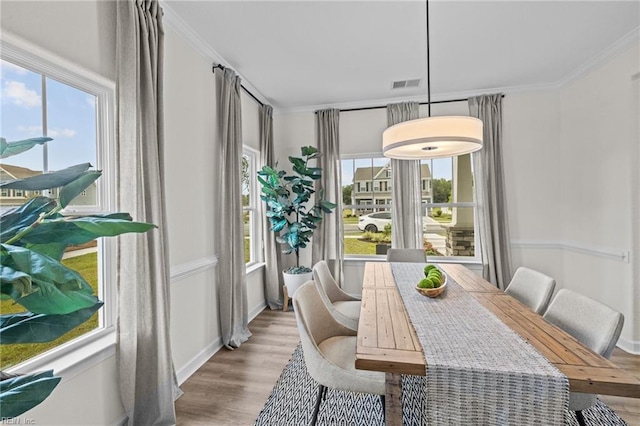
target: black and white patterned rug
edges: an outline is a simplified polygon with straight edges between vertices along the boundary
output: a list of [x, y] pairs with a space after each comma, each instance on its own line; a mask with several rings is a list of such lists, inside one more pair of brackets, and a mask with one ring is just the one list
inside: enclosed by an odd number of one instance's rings
[[[273, 390], [255, 422], [255, 426], [309, 425], [310, 423], [318, 389], [318, 385], [307, 373], [301, 346], [298, 346], [275, 385]], [[322, 426], [333, 425], [383, 426], [382, 404], [379, 397], [374, 395], [353, 393], [328, 389], [325, 399], [320, 407], [317, 424]], [[403, 425], [422, 425], [423, 420], [421, 415], [424, 411], [424, 377], [414, 376], [404, 376], [402, 381], [403, 391], [403, 407], [411, 407], [403, 410]], [[596, 405], [583, 412], [587, 425], [625, 426], [627, 424], [599, 399]], [[568, 425], [575, 426], [579, 425], [571, 412]]]

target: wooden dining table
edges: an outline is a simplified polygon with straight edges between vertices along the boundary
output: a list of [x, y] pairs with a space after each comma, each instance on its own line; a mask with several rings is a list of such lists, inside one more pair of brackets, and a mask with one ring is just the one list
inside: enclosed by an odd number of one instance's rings
[[[538, 314], [462, 265], [456, 264], [439, 264], [438, 267], [509, 327], [534, 347], [568, 378], [570, 391], [640, 398], [640, 381], [608, 360], [590, 350], [564, 331], [548, 323]], [[386, 373], [385, 417], [387, 425], [402, 425], [401, 374], [426, 376], [426, 365], [430, 362], [425, 357], [414, 328], [409, 318], [394, 279], [390, 263], [380, 262], [366, 262], [363, 283], [361, 310], [358, 329], [355, 368]]]

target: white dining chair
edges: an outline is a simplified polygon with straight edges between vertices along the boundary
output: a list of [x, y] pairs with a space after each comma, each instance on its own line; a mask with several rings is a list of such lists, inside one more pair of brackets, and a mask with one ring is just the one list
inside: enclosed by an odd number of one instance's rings
[[338, 285], [331, 273], [326, 261], [318, 261], [313, 268], [313, 277], [323, 302], [336, 320], [342, 324], [357, 331], [361, 305], [359, 297], [344, 292]]
[[556, 284], [554, 279], [538, 271], [524, 267], [519, 267], [514, 275], [505, 292], [507, 294], [518, 300], [542, 316], [545, 311], [551, 299]]
[[[567, 289], [561, 289], [552, 302], [543, 317], [547, 321], [568, 333], [595, 352], [606, 358], [610, 357], [621, 333], [624, 321], [623, 315], [615, 310], [602, 303], [580, 294]], [[596, 395], [574, 392], [570, 392], [569, 409], [576, 412], [576, 418], [581, 426], [585, 425], [582, 410], [590, 407], [596, 403]]]
[[427, 261], [426, 254], [424, 250], [420, 249], [392, 249], [387, 250], [387, 262], [403, 262], [426, 263]]
[[316, 424], [320, 406], [326, 394], [327, 388], [360, 393], [366, 393], [380, 395], [384, 411], [385, 374], [381, 372], [359, 370], [355, 368], [356, 341], [356, 331], [349, 328], [336, 321], [322, 301], [316, 285], [312, 282], [306, 282], [297, 291], [293, 303], [306, 366], [309, 375], [320, 384], [312, 416], [311, 426]]

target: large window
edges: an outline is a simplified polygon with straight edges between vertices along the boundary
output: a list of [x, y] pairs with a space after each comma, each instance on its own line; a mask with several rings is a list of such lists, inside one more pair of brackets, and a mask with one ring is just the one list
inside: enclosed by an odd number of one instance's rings
[[[71, 202], [63, 214], [100, 213], [113, 209], [111, 158], [112, 146], [109, 142], [112, 126], [113, 84], [45, 52], [33, 53], [36, 48], [4, 40], [0, 67], [0, 81], [2, 93], [2, 112], [0, 122], [0, 135], [10, 141], [19, 140], [37, 136], [50, 136], [53, 141], [21, 154], [5, 159], [0, 166], [0, 176], [3, 181], [24, 178], [58, 170], [81, 163], [91, 163], [93, 167], [103, 170], [103, 177]], [[113, 330], [114, 307], [112, 301], [115, 290], [105, 284], [112, 282], [112, 246], [106, 242], [99, 241], [80, 246], [70, 247], [64, 255], [63, 263], [80, 273], [91, 285], [105, 306], [88, 321], [54, 341], [41, 344], [3, 345], [0, 368], [5, 369], [22, 363], [22, 369], [36, 368], [54, 357], [58, 358]], [[20, 205], [30, 198], [40, 195], [57, 197], [55, 189], [42, 194], [38, 191], [5, 190], [0, 193], [0, 207], [2, 211]], [[23, 311], [24, 307], [4, 299], [0, 304], [0, 311], [5, 314]]]
[[[475, 207], [473, 193], [473, 179], [471, 167], [470, 155], [460, 157], [426, 160], [421, 160], [421, 177], [418, 183], [422, 193], [422, 215], [424, 248], [429, 256], [442, 256], [442, 258], [476, 259], [475, 240]], [[391, 241], [392, 168], [389, 158], [379, 157], [375, 158], [342, 159], [342, 170], [344, 234], [345, 255], [349, 257], [368, 255], [384, 255]]]
[[257, 159], [258, 153], [250, 148], [245, 147], [242, 159], [242, 189], [243, 211], [244, 243], [245, 263], [250, 264], [260, 261], [258, 253], [261, 242], [257, 220], [257, 209], [258, 197], [256, 181], [257, 165]]

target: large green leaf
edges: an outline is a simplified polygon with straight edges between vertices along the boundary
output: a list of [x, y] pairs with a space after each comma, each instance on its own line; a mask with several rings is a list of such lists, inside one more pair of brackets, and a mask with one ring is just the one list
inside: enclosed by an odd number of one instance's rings
[[95, 312], [103, 306], [103, 302], [97, 300], [94, 305], [68, 314], [58, 315], [35, 314], [31, 312], [4, 315], [0, 316], [0, 344], [6, 344], [31, 343], [46, 343], [54, 340], [87, 321]]
[[0, 416], [4, 419], [10, 419], [18, 416], [38, 405], [48, 397], [62, 378], [53, 376], [53, 370], [49, 370], [44, 372], [28, 375], [23, 375], [0, 381]]
[[301, 152], [303, 156], [308, 156], [306, 157], [312, 158], [316, 157], [318, 153], [318, 149], [312, 146], [305, 146], [301, 148]]
[[[75, 311], [93, 306], [98, 300], [93, 294], [93, 290], [80, 274], [53, 259], [34, 251], [21, 247], [2, 244], [2, 265], [13, 270], [22, 272], [31, 276], [31, 291], [14, 300], [32, 312], [39, 314], [67, 314]], [[21, 289], [3, 275], [1, 281], [3, 293], [8, 295], [17, 294]], [[10, 290], [6, 287], [10, 285], [14, 287]]]
[[101, 176], [102, 171], [86, 171], [71, 182], [66, 184], [60, 191], [59, 198], [60, 205], [64, 208], [77, 196], [83, 192], [87, 188], [96, 180]]
[[74, 245], [83, 244], [99, 237], [108, 236], [116, 236], [125, 233], [142, 233], [156, 227], [152, 224], [139, 222], [134, 222], [118, 218], [118, 216], [84, 216], [86, 217], [62, 218], [51, 220], [45, 220], [36, 228], [21, 239], [22, 242], [33, 244], [62, 243], [70, 245]]
[[[57, 202], [47, 197], [36, 197], [31, 199], [21, 206], [15, 208], [3, 213], [0, 219], [0, 242], [4, 242], [12, 238], [23, 229], [29, 226], [37, 220], [40, 215], [48, 213], [57, 206]], [[60, 217], [56, 214], [51, 217]]]
[[38, 190], [42, 190], [60, 187], [67, 185], [80, 177], [91, 167], [91, 163], [83, 163], [61, 170], [32, 177], [5, 182], [0, 183], [0, 187], [7, 189]]
[[0, 137], [0, 159], [8, 158], [9, 157], [23, 152], [28, 150], [37, 145], [40, 145], [52, 140], [52, 138], [46, 137], [40, 137], [32, 138], [24, 140], [17, 141], [7, 142], [5, 138]]

